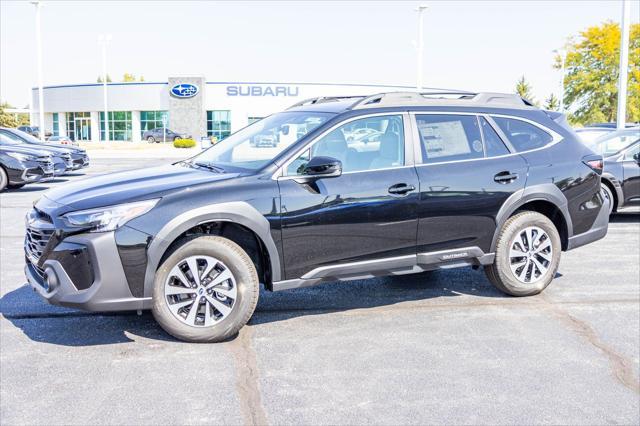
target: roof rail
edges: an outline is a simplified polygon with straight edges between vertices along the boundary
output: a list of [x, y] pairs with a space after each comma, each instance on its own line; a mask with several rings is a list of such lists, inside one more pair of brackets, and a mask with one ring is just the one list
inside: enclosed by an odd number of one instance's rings
[[361, 109], [373, 107], [394, 106], [402, 106], [413, 105], [417, 106], [424, 105], [435, 102], [455, 105], [492, 104], [492, 106], [518, 107], [523, 108], [528, 106], [532, 106], [530, 102], [526, 101], [516, 94], [512, 94], [485, 92], [478, 93], [463, 91], [432, 91], [430, 92], [393, 92], [381, 93], [366, 97], [357, 101], [351, 105], [350, 109]]
[[365, 96], [326, 96], [322, 97], [318, 97], [306, 99], [302, 101], [296, 103], [288, 108], [286, 109], [291, 109], [297, 107], [305, 105], [311, 105], [320, 103], [335, 102], [348, 99], [361, 98]]

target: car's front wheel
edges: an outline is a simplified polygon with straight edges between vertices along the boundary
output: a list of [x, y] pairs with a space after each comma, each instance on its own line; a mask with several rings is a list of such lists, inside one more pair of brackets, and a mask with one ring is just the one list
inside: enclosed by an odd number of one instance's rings
[[607, 184], [603, 183], [601, 183], [601, 189], [603, 193], [605, 198], [609, 201], [609, 214], [611, 215], [614, 211], [614, 207], [615, 201], [613, 193]]
[[201, 236], [195, 238], [187, 239], [167, 257], [158, 270], [155, 277], [152, 310], [155, 318], [165, 331], [179, 339], [192, 342], [217, 342], [222, 341], [234, 335], [246, 324], [254, 312], [259, 294], [259, 281], [253, 262], [242, 248], [230, 240], [216, 236]]
[[0, 191], [4, 190], [8, 185], [8, 177], [3, 167], [0, 167]]
[[147, 139], [148, 143], [155, 143], [155, 138], [152, 136], [148, 136]]
[[527, 296], [539, 293], [547, 287], [555, 276], [559, 265], [561, 249], [561, 243], [558, 231], [553, 223], [545, 216], [539, 213], [531, 211], [523, 211], [509, 218], [504, 225], [498, 237], [494, 263], [484, 268], [487, 276], [494, 286], [505, 293], [515, 296]]

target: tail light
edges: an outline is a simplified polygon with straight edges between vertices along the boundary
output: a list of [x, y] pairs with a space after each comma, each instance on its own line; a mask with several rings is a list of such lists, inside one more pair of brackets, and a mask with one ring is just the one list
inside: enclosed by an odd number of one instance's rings
[[583, 157], [582, 162], [598, 174], [600, 175], [602, 174], [604, 165], [602, 156], [597, 155], [590, 155]]

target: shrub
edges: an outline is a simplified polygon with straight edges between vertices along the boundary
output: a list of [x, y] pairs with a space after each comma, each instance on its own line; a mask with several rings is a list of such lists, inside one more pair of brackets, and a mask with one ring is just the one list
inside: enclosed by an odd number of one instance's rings
[[177, 148], [192, 148], [196, 146], [196, 141], [192, 139], [177, 139], [173, 142], [173, 146]]

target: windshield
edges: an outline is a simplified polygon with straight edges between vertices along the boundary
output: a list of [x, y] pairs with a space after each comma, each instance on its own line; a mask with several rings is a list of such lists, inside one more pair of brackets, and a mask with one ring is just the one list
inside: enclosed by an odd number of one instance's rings
[[32, 143], [41, 143], [41, 141], [33, 136], [27, 133], [21, 131], [17, 131], [19, 132], [19, 136], [18, 136], [14, 134], [10, 135], [17, 139], [19, 138], [25, 141]]
[[624, 149], [640, 139], [640, 129], [629, 129], [613, 132], [601, 137], [592, 142], [586, 144], [597, 153], [602, 155], [605, 157], [612, 155]]
[[214, 165], [225, 170], [257, 170], [264, 166], [290, 146], [299, 140], [305, 135], [331, 118], [335, 114], [316, 112], [281, 112], [262, 119], [235, 133], [190, 160], [190, 164], [203, 164]]
[[1, 133], [0, 134], [0, 145], [18, 145], [23, 144], [25, 143], [21, 139], [14, 135], [8, 132], [3, 132]]

